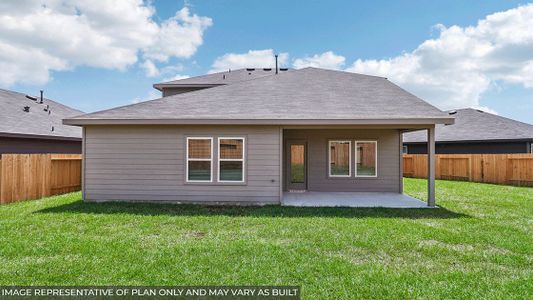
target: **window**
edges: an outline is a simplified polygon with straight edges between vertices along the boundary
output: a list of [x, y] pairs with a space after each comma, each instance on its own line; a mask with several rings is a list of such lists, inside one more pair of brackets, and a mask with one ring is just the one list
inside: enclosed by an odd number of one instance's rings
[[377, 141], [356, 141], [356, 177], [377, 177]]
[[402, 153], [404, 154], [408, 154], [408, 146], [407, 145], [403, 145], [402, 148]]
[[351, 141], [329, 141], [329, 177], [351, 177]]
[[187, 137], [187, 155], [186, 178], [187, 182], [212, 182], [212, 156], [213, 151], [212, 144], [212, 138], [208, 137]]
[[244, 182], [244, 138], [220, 137], [218, 140], [219, 153], [218, 158], [218, 182]]

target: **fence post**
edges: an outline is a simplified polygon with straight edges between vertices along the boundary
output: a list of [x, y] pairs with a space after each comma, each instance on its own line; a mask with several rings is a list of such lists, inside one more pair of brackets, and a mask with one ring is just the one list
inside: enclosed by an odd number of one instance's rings
[[428, 157], [428, 181], [427, 179], [428, 185], [428, 206], [433, 207], [435, 206], [435, 125], [429, 127], [427, 131], [428, 139], [427, 147]]

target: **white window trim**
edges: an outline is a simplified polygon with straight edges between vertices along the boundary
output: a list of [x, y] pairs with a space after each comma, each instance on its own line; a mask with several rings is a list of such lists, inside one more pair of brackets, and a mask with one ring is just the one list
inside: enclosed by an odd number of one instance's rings
[[[378, 162], [378, 144], [376, 140], [363, 141], [359, 140], [355, 142], [355, 158], [356, 162], [355, 169], [355, 177], [362, 178], [374, 178], [378, 177], [378, 170], [377, 166]], [[374, 143], [375, 145], [375, 152], [376, 150], [375, 156], [376, 154], [375, 161], [375, 175], [358, 175], [357, 172], [357, 166], [359, 157], [357, 152], [358, 148], [357, 144], [359, 143]]]
[[[221, 183], [244, 183], [245, 181], [246, 175], [245, 160], [246, 142], [244, 137], [218, 137], [217, 148], [218, 155], [217, 170], [217, 181]], [[242, 163], [242, 181], [222, 180], [220, 178], [220, 162], [222, 161], [241, 161]], [[222, 159], [221, 156], [220, 145], [220, 141], [223, 139], [229, 139], [242, 140], [243, 145], [242, 148], [242, 158], [240, 159]]]
[[[201, 182], [213, 182], [213, 148], [214, 150], [213, 143], [213, 137], [187, 137], [186, 141], [186, 178], [186, 182], [196, 183]], [[210, 167], [210, 180], [189, 180], [189, 161], [209, 161], [211, 162]], [[189, 140], [210, 140], [210, 158], [206, 159], [193, 158], [189, 158]]]
[[[352, 171], [352, 141], [350, 140], [330, 140], [328, 143], [328, 176], [334, 178], [347, 178], [351, 177]], [[334, 142], [348, 142], [349, 144], [349, 171], [348, 175], [332, 175], [331, 170], [331, 149], [332, 143], [336, 143]]]

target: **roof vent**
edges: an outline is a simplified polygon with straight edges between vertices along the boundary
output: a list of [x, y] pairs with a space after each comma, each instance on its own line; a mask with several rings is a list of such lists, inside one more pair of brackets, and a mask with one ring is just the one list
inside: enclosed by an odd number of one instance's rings
[[55, 129], [53, 125], [51, 128], [51, 131], [55, 131], [53, 130]]
[[31, 100], [36, 101], [37, 99], [37, 97], [29, 96], [31, 95], [26, 95], [26, 99], [27, 98]]
[[288, 68], [279, 68], [280, 71], [288, 71]]
[[264, 71], [270, 71], [273, 69], [271, 68], [263, 68]]
[[226, 75], [224, 73], [223, 78], [224, 79], [226, 79]]
[[457, 111], [455, 110], [450, 111], [448, 113], [449, 115], [453, 115], [457, 113]]
[[50, 110], [49, 109], [49, 105], [46, 105], [43, 110], [46, 111]]
[[246, 71], [255, 71], [255, 68], [246, 68]]
[[40, 90], [40, 102], [42, 105], [43, 101], [43, 90]]
[[483, 113], [485, 112], [479, 109], [477, 109], [475, 110], [481, 113]]
[[30, 107], [28, 106], [24, 106], [23, 109], [24, 112], [29, 112], [30, 111]]

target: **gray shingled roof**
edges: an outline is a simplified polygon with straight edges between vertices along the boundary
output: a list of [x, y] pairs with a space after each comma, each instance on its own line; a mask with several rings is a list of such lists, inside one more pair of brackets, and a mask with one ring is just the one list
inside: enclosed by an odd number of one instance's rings
[[[221, 85], [232, 84], [237, 82], [269, 76], [275, 74], [275, 69], [271, 68], [256, 68], [252, 69], [240, 69], [209, 74], [199, 76], [176, 80], [154, 84], [154, 87], [159, 89], [163, 86], [180, 86], [203, 85]], [[279, 71], [281, 73], [288, 71]]]
[[[49, 99], [44, 98], [43, 103], [39, 104], [39, 96], [37, 101], [32, 100], [27, 98], [25, 94], [7, 90], [0, 89], [0, 135], [33, 135], [57, 138], [81, 138], [81, 130], [79, 127], [64, 125], [62, 123], [62, 119], [82, 114], [83, 112], [66, 106]], [[26, 106], [30, 106], [29, 113], [22, 110]], [[48, 111], [43, 110], [48, 106]]]
[[84, 124], [79, 120], [220, 120], [230, 124], [232, 120], [279, 120], [282, 125], [284, 120], [353, 120], [440, 119], [445, 118], [451, 120], [449, 115], [400, 88], [385, 78], [352, 73], [314, 68], [306, 68], [264, 77], [171, 96], [84, 115], [65, 121], [70, 124]]
[[[455, 124], [451, 125], [437, 125], [436, 132], [436, 141], [440, 142], [463, 141], [503, 140], [533, 139], [533, 125], [528, 124], [471, 108], [454, 110]], [[421, 142], [427, 142], [427, 135], [425, 131], [417, 131], [404, 134], [404, 143]]]

